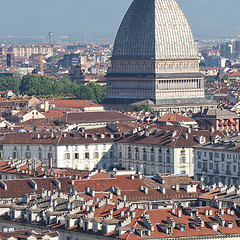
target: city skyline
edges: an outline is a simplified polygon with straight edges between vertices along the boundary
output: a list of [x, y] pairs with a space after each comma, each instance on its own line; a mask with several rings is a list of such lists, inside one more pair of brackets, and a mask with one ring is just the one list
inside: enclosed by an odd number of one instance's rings
[[[72, 0], [67, 2], [64, 0], [53, 0], [49, 1], [45, 0], [33, 3], [29, 0], [22, 0], [21, 2], [16, 0], [8, 1], [0, 0], [2, 10], [0, 28], [0, 36], [24, 36], [28, 35], [45, 36], [50, 30], [56, 36], [63, 35], [88, 38], [101, 37], [103, 38], [108, 37], [110, 41], [114, 40], [116, 33], [124, 14], [133, 0], [112, 1], [108, 0], [93, 0], [89, 1], [81, 0]], [[217, 6], [214, 0], [204, 0], [200, 2], [193, 0], [177, 0], [186, 16], [190, 24], [196, 38], [201, 38], [223, 36], [233, 36], [240, 33], [240, 26], [237, 20], [237, 10], [240, 5], [239, 1], [235, 0], [230, 0], [227, 6], [224, 0], [219, 0]]]

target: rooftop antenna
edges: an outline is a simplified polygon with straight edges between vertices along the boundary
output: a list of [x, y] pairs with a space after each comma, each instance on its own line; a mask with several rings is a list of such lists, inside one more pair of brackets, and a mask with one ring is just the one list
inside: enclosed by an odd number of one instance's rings
[[49, 39], [49, 44], [53, 43], [52, 42], [52, 32], [50, 32], [48, 33]]

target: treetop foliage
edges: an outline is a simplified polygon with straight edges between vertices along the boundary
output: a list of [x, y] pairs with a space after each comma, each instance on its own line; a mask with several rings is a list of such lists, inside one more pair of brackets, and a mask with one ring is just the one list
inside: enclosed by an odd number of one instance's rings
[[0, 77], [0, 91], [12, 90], [17, 95], [41, 96], [66, 95], [72, 96], [78, 99], [89, 100], [93, 100], [97, 102], [101, 102], [105, 98], [106, 94], [106, 87], [98, 85], [91, 83], [87, 85], [78, 84], [72, 81], [68, 78], [58, 79], [53, 81], [47, 76], [25, 75], [21, 81], [15, 77], [6, 77], [4, 76]]

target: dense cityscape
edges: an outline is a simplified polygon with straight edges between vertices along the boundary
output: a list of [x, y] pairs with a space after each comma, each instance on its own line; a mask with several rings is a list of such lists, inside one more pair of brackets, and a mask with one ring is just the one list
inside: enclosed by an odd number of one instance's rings
[[188, 21], [176, 0], [133, 0], [120, 25], [114, 42], [106, 38], [102, 43], [66, 41], [67, 37], [56, 37], [53, 32], [46, 32], [47, 40], [42, 41], [38, 38], [0, 37], [0, 43], [0, 215], [0, 240], [42, 240], [147, 239], [178, 240], [199, 239], [240, 240], [240, 35], [198, 40], [194, 37]]

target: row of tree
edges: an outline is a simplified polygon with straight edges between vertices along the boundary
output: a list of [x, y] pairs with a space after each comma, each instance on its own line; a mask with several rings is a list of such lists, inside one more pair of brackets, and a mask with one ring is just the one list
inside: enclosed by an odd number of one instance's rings
[[101, 102], [105, 98], [106, 94], [106, 87], [91, 83], [87, 85], [78, 84], [72, 81], [68, 78], [58, 79], [53, 81], [47, 76], [26, 75], [20, 80], [16, 77], [6, 77], [4, 76], [0, 77], [0, 91], [13, 90], [15, 94], [19, 95], [40, 96], [53, 96], [51, 97], [59, 96], [70, 95], [75, 97], [79, 99], [89, 100], [93, 100], [97, 102]]

